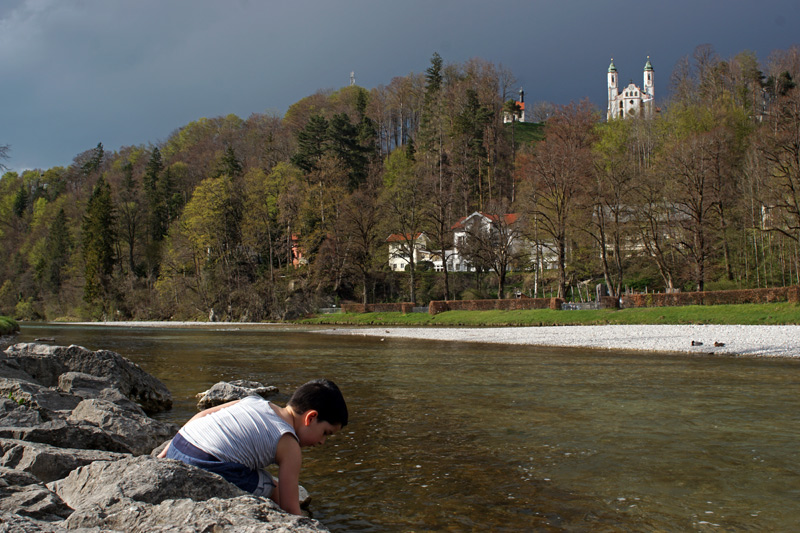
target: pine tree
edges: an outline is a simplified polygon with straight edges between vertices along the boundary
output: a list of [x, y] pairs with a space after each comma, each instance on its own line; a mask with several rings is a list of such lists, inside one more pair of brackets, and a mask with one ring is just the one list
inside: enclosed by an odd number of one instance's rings
[[94, 188], [87, 205], [86, 213], [83, 219], [81, 240], [85, 265], [84, 270], [85, 276], [84, 299], [87, 303], [105, 305], [104, 299], [109, 292], [111, 279], [115, 262], [114, 246], [115, 242], [115, 219], [110, 187], [101, 175]]
[[50, 227], [46, 245], [47, 249], [48, 259], [47, 269], [45, 275], [45, 284], [50, 291], [57, 294], [63, 282], [63, 271], [68, 263], [72, 247], [72, 239], [68, 227], [67, 218], [64, 210], [62, 207]]

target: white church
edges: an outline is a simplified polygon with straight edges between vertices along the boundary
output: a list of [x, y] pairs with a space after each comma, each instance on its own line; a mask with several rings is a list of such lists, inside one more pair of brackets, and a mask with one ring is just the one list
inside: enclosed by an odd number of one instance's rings
[[640, 116], [651, 118], [655, 112], [654, 97], [654, 71], [648, 55], [643, 74], [643, 85], [641, 89], [631, 81], [630, 84], [620, 90], [618, 72], [612, 60], [608, 69], [608, 99], [607, 120]]

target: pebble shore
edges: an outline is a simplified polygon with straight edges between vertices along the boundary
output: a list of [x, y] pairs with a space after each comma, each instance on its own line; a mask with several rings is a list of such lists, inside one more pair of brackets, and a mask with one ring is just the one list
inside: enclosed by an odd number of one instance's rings
[[777, 357], [800, 357], [800, 326], [700, 325], [604, 325], [598, 326], [508, 327], [496, 328], [356, 328], [325, 330], [324, 333], [372, 336], [384, 338], [409, 338], [431, 340], [527, 345], [663, 352], [672, 352]]
[[[761, 326], [757, 325], [602, 325], [596, 326], [489, 327], [460, 328], [456, 327], [372, 327], [319, 329], [317, 333], [368, 336], [387, 338], [409, 338], [438, 341], [452, 341], [525, 345], [664, 352], [800, 358], [800, 326], [794, 325]], [[188, 327], [220, 329], [275, 327], [280, 324], [219, 322], [106, 322], [85, 324], [127, 327]]]

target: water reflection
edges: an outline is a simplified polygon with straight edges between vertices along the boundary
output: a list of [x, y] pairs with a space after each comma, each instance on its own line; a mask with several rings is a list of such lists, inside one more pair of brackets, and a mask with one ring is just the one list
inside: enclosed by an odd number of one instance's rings
[[19, 340], [54, 336], [57, 343], [117, 350], [163, 380], [173, 393], [176, 407], [163, 417], [181, 424], [195, 412], [195, 394], [222, 379], [251, 379], [278, 386], [286, 394], [308, 379], [325, 376], [341, 385], [351, 410], [351, 426], [304, 457], [303, 482], [315, 497], [311, 511], [331, 529], [355, 531], [459, 531], [477, 529], [500, 531], [611, 531], [736, 529], [755, 530], [792, 530], [800, 520], [800, 470], [798, 466], [800, 367], [799, 361], [697, 356], [671, 356], [399, 340], [325, 336], [294, 328], [229, 331], [141, 329], [24, 325]]

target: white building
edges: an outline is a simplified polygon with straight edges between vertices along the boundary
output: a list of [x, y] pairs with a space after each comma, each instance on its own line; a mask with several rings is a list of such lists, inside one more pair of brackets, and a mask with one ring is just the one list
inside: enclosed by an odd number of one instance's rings
[[[519, 106], [520, 110], [516, 117], [516, 122], [526, 122], [526, 118], [524, 96], [524, 92], [522, 88], [520, 88], [519, 93], [519, 99], [515, 102]], [[514, 121], [514, 117], [508, 112], [504, 111], [503, 114], [503, 123], [510, 123]]]
[[[387, 239], [389, 250], [389, 265], [392, 271], [404, 271], [409, 262], [409, 250], [412, 244], [412, 240], [410, 234], [404, 236], [400, 234], [392, 234]], [[432, 253], [429, 249], [429, 240], [427, 236], [424, 232], [419, 232], [414, 236], [413, 243], [413, 257], [415, 265], [421, 261], [432, 261]]]
[[642, 116], [646, 118], [651, 118], [655, 112], [654, 99], [654, 71], [648, 55], [643, 74], [643, 87], [640, 88], [632, 82], [624, 88], [620, 88], [617, 70], [612, 59], [607, 75], [608, 89], [608, 100], [607, 119], [626, 118], [637, 116]]

